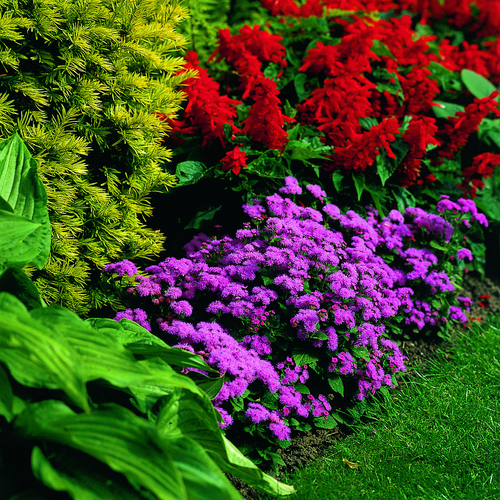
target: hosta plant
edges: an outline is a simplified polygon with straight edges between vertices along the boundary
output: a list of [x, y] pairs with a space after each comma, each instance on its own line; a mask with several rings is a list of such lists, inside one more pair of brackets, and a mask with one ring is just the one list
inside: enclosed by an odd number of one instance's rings
[[[36, 175], [36, 167], [28, 163], [22, 171], [14, 169], [1, 171], [0, 215], [3, 231], [0, 237], [0, 393], [0, 476], [2, 498], [44, 498], [126, 499], [153, 498], [166, 499], [205, 498], [242, 499], [221, 471], [229, 472], [268, 494], [289, 494], [294, 490], [264, 474], [221, 434], [216, 413], [209, 399], [220, 390], [221, 381], [216, 372], [196, 355], [170, 347], [133, 322], [124, 320], [119, 323], [109, 319], [82, 320], [74, 312], [59, 306], [47, 306], [21, 267], [27, 264], [43, 266], [50, 244], [50, 227], [45, 205], [45, 192]], [[201, 371], [209, 376], [199, 376], [198, 383], [181, 372], [189, 369]], [[12, 149], [21, 142], [17, 136], [8, 141]]]
[[377, 391], [395, 386], [397, 373], [405, 370], [404, 359], [395, 340], [419, 331], [445, 336], [448, 322], [466, 322], [464, 311], [471, 302], [459, 295], [462, 276], [473, 257], [466, 234], [474, 231], [474, 226], [487, 224], [485, 216], [478, 212], [473, 200], [461, 199], [454, 203], [445, 194], [437, 205], [437, 215], [418, 208], [407, 208], [404, 214], [394, 209], [383, 218], [371, 207], [364, 217], [351, 210], [344, 213], [326, 198], [326, 193], [317, 185], [307, 185], [304, 191], [295, 178], [287, 177], [279, 193], [243, 206], [250, 219], [233, 237], [210, 238], [201, 234], [185, 246], [186, 258], [169, 258], [142, 271], [128, 260], [108, 265], [103, 271], [120, 276], [130, 298], [130, 308], [118, 313], [115, 319], [129, 318], [170, 344], [197, 354], [224, 377], [222, 389], [212, 400], [223, 419], [222, 427], [241, 426], [249, 433], [283, 444], [290, 440], [292, 429], [331, 428], [343, 420], [338, 411], [347, 398], [361, 402]]

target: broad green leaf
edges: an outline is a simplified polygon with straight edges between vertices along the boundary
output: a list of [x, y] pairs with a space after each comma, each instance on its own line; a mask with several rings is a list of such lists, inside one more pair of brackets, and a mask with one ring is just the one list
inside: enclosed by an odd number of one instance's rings
[[211, 207], [207, 210], [203, 211], [199, 211], [195, 216], [184, 229], [200, 229], [204, 221], [212, 221], [215, 215], [222, 207], [222, 205], [215, 207], [215, 208]]
[[32, 261], [37, 258], [39, 252], [37, 246], [30, 240], [30, 236], [40, 228], [41, 224], [32, 221], [23, 216], [19, 216], [7, 211], [0, 210], [0, 226], [2, 230], [0, 234], [0, 272], [8, 266], [17, 264], [21, 266]]
[[176, 175], [179, 179], [177, 186], [178, 187], [189, 185], [195, 183], [201, 179], [207, 167], [203, 163], [196, 161], [185, 161], [178, 164], [176, 168]]
[[337, 192], [340, 192], [342, 179], [344, 178], [343, 174], [338, 171], [334, 171], [332, 174], [332, 181]]
[[356, 201], [360, 201], [363, 190], [364, 192], [365, 186], [365, 177], [363, 173], [361, 172], [353, 171], [352, 176], [356, 190], [358, 196], [358, 200]]
[[9, 267], [0, 275], [0, 291], [8, 292], [18, 298], [29, 310], [40, 307], [46, 307], [46, 305], [41, 298], [39, 293], [32, 281], [24, 272], [21, 268], [15, 267]]
[[31, 404], [27, 410], [15, 420], [15, 427], [19, 434], [25, 438], [42, 439], [60, 443], [84, 452], [106, 464], [115, 471], [123, 474], [136, 489], [145, 488], [162, 500], [183, 500], [189, 498], [179, 469], [169, 452], [165, 440], [160, 438], [154, 426], [148, 421], [117, 405], [113, 405], [93, 411], [91, 415], [75, 413], [61, 401], [47, 400], [38, 403]]
[[249, 173], [255, 174], [261, 177], [277, 179], [284, 179], [289, 174], [286, 168], [284, 159], [277, 150], [266, 150], [259, 155], [256, 159], [250, 162], [245, 170]]
[[355, 357], [367, 361], [369, 360], [370, 356], [368, 349], [365, 347], [352, 347], [351, 351]]
[[429, 244], [432, 248], [440, 250], [444, 252], [448, 252], [449, 250], [449, 249], [441, 245], [436, 241], [435, 240], [431, 240]]
[[110, 319], [100, 319], [92, 318], [85, 321], [95, 329], [101, 332], [106, 332], [114, 337], [133, 354], [148, 357], [159, 357], [170, 364], [181, 367], [190, 367], [214, 373], [219, 372], [207, 365], [200, 356], [179, 348], [175, 348], [170, 346], [160, 339], [135, 322], [128, 319], [123, 319], [118, 322]]
[[[5, 292], [0, 292], [0, 361], [6, 364], [12, 376], [20, 383], [27, 386], [38, 388], [61, 389], [81, 408], [89, 412], [88, 396], [86, 391], [83, 366], [76, 351], [64, 337], [59, 333], [30, 315], [25, 305], [20, 302], [16, 297]], [[49, 307], [33, 311], [47, 311]]]
[[77, 352], [84, 368], [86, 381], [101, 379], [105, 380], [117, 387], [126, 388], [136, 397], [141, 408], [146, 409], [153, 405], [159, 397], [169, 393], [173, 387], [179, 387], [187, 389], [197, 394], [202, 392], [194, 382], [184, 375], [176, 373], [170, 366], [159, 358], [137, 361], [131, 352], [127, 349], [113, 336], [108, 332], [96, 330], [82, 320], [74, 313], [67, 309], [55, 306], [32, 311], [32, 315], [48, 327], [50, 326], [60, 333]]
[[403, 139], [396, 139], [390, 146], [396, 157], [394, 158], [390, 158], [385, 150], [381, 151], [381, 154], [376, 157], [377, 172], [379, 176], [383, 187], [386, 181], [392, 176], [405, 157], [409, 149], [409, 144], [401, 140]]
[[437, 100], [433, 102], [432, 110], [437, 118], [445, 118], [452, 117], [459, 111], [464, 112], [464, 107], [460, 105], [443, 101]]
[[327, 429], [331, 429], [336, 428], [338, 424], [336, 420], [332, 414], [331, 414], [327, 416], [329, 417], [328, 418], [322, 417], [315, 417], [314, 420], [314, 425], [316, 428]]
[[0, 415], [5, 417], [9, 423], [13, 417], [13, 409], [14, 397], [12, 389], [7, 375], [5, 371], [0, 364]]
[[66, 491], [75, 500], [138, 500], [137, 492], [131, 485], [124, 476], [104, 466], [101, 462], [86, 454], [70, 448], [65, 449], [53, 455], [50, 460], [45, 457], [39, 447], [35, 446], [32, 451], [31, 464], [34, 476], [46, 486], [57, 491]]
[[294, 79], [294, 85], [296, 93], [297, 93], [298, 101], [301, 102], [305, 99], [310, 95], [310, 91], [305, 88], [306, 83], [308, 78], [305, 73], [298, 73]]
[[481, 75], [473, 71], [464, 68], [461, 72], [461, 78], [464, 84], [474, 97], [478, 98], [482, 98], [489, 97], [491, 93], [497, 90], [495, 86], [491, 82]]
[[301, 366], [305, 364], [309, 364], [317, 362], [319, 360], [319, 356], [313, 355], [308, 353], [304, 353], [300, 348], [293, 350], [292, 355], [293, 359], [296, 364]]
[[342, 379], [340, 376], [334, 376], [328, 378], [328, 382], [330, 386], [330, 387], [333, 391], [338, 393], [342, 396], [344, 396], [344, 387]]
[[[23, 238], [23, 247], [20, 251], [19, 258], [28, 260], [16, 260], [12, 262], [21, 265], [30, 264], [40, 269], [46, 264], [50, 249], [51, 230], [47, 208], [47, 195], [44, 188], [37, 175], [37, 165], [17, 133], [0, 143], [0, 197], [3, 201], [2, 206], [5, 210], [6, 203], [11, 208], [14, 215], [38, 225]], [[0, 250], [8, 243], [8, 236], [2, 231], [0, 235]], [[4, 227], [5, 212], [1, 214], [2, 228]], [[2, 255], [0, 262], [0, 267], [5, 259]], [[32, 249], [28, 253], [25, 247]]]
[[377, 55], [380, 56], [385, 56], [390, 57], [390, 58], [395, 60], [394, 56], [388, 47], [379, 40], [378, 39], [374, 39], [372, 43], [371, 51]]
[[226, 472], [238, 477], [259, 490], [274, 495], [279, 494], [283, 495], [293, 493], [293, 488], [277, 481], [263, 472], [251, 461], [244, 456], [222, 433], [217, 423], [215, 410], [208, 399], [194, 396], [185, 391], [175, 390], [170, 397], [162, 400], [162, 406], [157, 416], [156, 425], [161, 436], [188, 436], [202, 446], [219, 466]]

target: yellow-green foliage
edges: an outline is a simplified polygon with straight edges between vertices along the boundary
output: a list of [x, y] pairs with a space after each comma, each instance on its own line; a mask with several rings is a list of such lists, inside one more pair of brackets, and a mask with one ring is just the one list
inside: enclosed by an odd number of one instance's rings
[[183, 3], [188, 9], [190, 13], [189, 19], [183, 22], [180, 27], [180, 31], [186, 35], [190, 42], [188, 49], [198, 52], [200, 62], [205, 63], [211, 54], [217, 48], [218, 33], [219, 29], [227, 28], [228, 15], [230, 10], [230, 0], [184, 0]]
[[35, 282], [46, 302], [60, 303], [82, 314], [105, 303], [107, 299], [96, 284], [100, 270], [106, 263], [123, 258], [150, 258], [160, 253], [164, 239], [163, 235], [147, 227], [145, 220], [153, 211], [147, 196], [154, 190], [165, 190], [174, 185], [176, 178], [161, 168], [172, 153], [161, 144], [169, 129], [156, 113], [175, 118], [183, 97], [180, 84], [192, 74], [174, 75], [182, 67], [182, 58], [177, 55], [187, 44], [186, 38], [175, 29], [188, 15], [188, 10], [176, 0], [0, 0], [0, 141], [17, 129], [39, 166], [39, 176], [46, 188], [52, 229], [52, 247], [49, 262], [43, 271], [34, 273]]

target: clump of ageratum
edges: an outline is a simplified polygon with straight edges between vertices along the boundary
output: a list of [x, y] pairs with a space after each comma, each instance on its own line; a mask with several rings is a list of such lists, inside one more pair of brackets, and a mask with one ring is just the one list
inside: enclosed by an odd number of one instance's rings
[[[469, 227], [471, 222], [488, 223], [471, 200], [459, 200], [457, 205], [444, 198], [437, 207], [449, 220], [416, 208], [408, 208], [403, 215], [395, 209], [382, 219], [372, 208], [365, 219], [351, 210], [343, 214], [337, 206], [325, 202], [326, 194], [317, 186], [306, 186], [318, 209], [298, 205], [291, 199], [303, 194], [296, 178], [289, 177], [278, 193], [243, 207], [251, 220], [232, 237], [214, 239], [201, 235], [185, 246], [187, 258], [169, 258], [140, 274], [130, 261], [107, 265], [104, 271], [122, 276], [131, 293], [144, 298], [144, 309], [127, 309], [116, 316], [117, 320], [125, 317], [135, 321], [173, 345], [197, 353], [210, 365], [226, 376], [224, 386], [213, 402], [223, 418], [223, 427], [230, 426], [236, 418], [246, 424], [246, 429], [264, 435], [267, 428], [280, 440], [290, 440], [290, 428], [334, 427], [338, 414], [331, 409], [336, 399], [346, 391], [359, 402], [384, 387], [394, 387], [396, 374], [405, 370], [404, 359], [396, 343], [387, 337], [406, 328], [421, 330], [450, 321], [467, 321], [460, 305], [468, 305], [456, 298], [454, 281], [443, 269], [452, 266], [457, 275], [463, 267], [462, 258], [473, 258], [468, 249], [459, 248], [456, 243], [464, 240], [459, 228]], [[447, 251], [446, 259], [425, 247], [432, 241], [439, 242], [438, 247]], [[452, 265], [449, 260], [450, 250], [458, 254]]]

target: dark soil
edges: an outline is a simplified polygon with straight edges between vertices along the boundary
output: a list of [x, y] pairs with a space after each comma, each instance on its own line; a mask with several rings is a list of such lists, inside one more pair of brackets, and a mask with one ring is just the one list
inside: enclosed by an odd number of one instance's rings
[[[309, 462], [324, 455], [324, 450], [334, 445], [337, 440], [346, 438], [352, 431], [344, 426], [339, 426], [330, 430], [312, 430], [294, 438], [290, 447], [282, 448], [278, 452], [286, 465], [278, 467], [277, 479], [304, 466]], [[478, 274], [470, 273], [464, 281], [462, 296], [467, 296], [472, 298], [474, 304], [468, 314], [470, 321], [487, 321], [489, 316], [500, 312], [500, 279], [496, 276], [488, 277], [481, 281]], [[439, 349], [450, 352], [453, 348], [453, 342], [425, 337], [403, 342], [400, 347], [403, 354], [409, 358], [407, 364], [407, 375], [411, 377], [415, 373], [416, 367], [420, 368], [426, 365], [428, 361], [434, 358]], [[252, 500], [257, 500], [263, 497], [256, 490], [237, 478], [230, 476], [231, 481], [245, 498]]]

